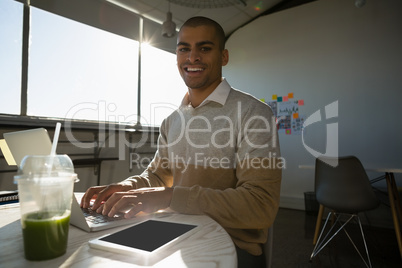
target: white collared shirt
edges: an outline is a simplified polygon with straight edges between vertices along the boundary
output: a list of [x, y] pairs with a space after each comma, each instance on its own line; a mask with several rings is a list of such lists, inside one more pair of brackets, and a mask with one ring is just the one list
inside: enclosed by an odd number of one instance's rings
[[[193, 109], [195, 109], [201, 107], [206, 104], [210, 102], [215, 102], [220, 104], [223, 105], [225, 104], [231, 89], [231, 87], [225, 78], [224, 79], [223, 77], [221, 82], [215, 90], [198, 106]], [[191, 106], [191, 102], [189, 100], [189, 95], [187, 91], [182, 101], [182, 105], [189, 106]]]

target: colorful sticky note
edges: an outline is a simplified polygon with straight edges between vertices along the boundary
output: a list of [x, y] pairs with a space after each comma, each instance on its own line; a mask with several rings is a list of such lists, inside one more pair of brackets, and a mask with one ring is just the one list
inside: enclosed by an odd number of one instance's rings
[[303, 106], [304, 104], [304, 100], [298, 100], [298, 104], [299, 106]]
[[291, 129], [286, 129], [286, 134], [289, 135], [291, 134]]
[[282, 102], [282, 97], [277, 97], [277, 102]]
[[283, 100], [284, 102], [288, 101], [288, 96], [283, 96]]
[[290, 99], [294, 97], [294, 94], [292, 93], [288, 93], [288, 98]]
[[265, 98], [263, 98], [259, 100], [263, 101], [261, 102], [265, 102]]
[[272, 100], [277, 100], [277, 95], [275, 94], [276, 95], [272, 95]]
[[295, 119], [299, 118], [299, 114], [297, 113], [293, 113], [293, 119]]

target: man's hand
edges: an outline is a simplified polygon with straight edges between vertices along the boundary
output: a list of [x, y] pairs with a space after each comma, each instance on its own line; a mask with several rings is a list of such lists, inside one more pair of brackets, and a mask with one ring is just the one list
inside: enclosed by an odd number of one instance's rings
[[126, 182], [124, 181], [119, 183], [102, 186], [100, 186], [90, 187], [83, 196], [81, 200], [81, 207], [86, 208], [90, 207], [90, 203], [91, 199], [96, 198], [91, 209], [96, 210], [101, 206], [102, 202], [106, 201], [113, 193], [118, 192], [128, 191], [133, 189], [131, 182]]
[[110, 196], [108, 200], [102, 205], [101, 210], [103, 211], [97, 211], [112, 218], [116, 213], [126, 210], [125, 218], [130, 218], [134, 216], [141, 211], [145, 212], [150, 213], [169, 207], [172, 198], [173, 192], [173, 188], [159, 187], [154, 188], [144, 188], [133, 190], [126, 192], [116, 192]]

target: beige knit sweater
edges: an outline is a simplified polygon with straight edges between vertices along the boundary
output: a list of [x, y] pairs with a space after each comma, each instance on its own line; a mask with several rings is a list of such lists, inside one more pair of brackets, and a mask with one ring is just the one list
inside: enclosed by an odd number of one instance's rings
[[185, 97], [180, 108], [171, 114], [162, 124], [158, 141], [158, 149], [152, 162], [141, 175], [127, 178], [139, 188], [161, 186], [174, 187], [170, 208], [180, 213], [208, 215], [218, 222], [230, 235], [236, 245], [254, 255], [260, 255], [262, 251], [261, 245], [267, 240], [267, 228], [273, 223], [278, 210], [281, 179], [281, 169], [285, 164], [281, 157], [276, 126], [271, 109], [264, 103], [245, 93], [232, 89], [225, 79], [200, 106], [193, 108]]

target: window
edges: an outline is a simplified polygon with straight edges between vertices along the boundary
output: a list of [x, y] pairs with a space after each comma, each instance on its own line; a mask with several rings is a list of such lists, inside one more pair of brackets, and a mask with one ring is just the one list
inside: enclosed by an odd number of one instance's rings
[[136, 122], [137, 118], [138, 48], [138, 42], [40, 10], [32, 7], [31, 20], [31, 37], [28, 86], [28, 115], [106, 121]]
[[1, 42], [0, 57], [0, 113], [15, 114], [20, 114], [21, 71], [22, 49], [22, 39], [23, 5], [14, 1], [1, 1], [0, 6], [0, 38]]
[[179, 107], [180, 104], [187, 90], [187, 89], [178, 71], [176, 61], [176, 55], [153, 47], [146, 44], [142, 46], [142, 63], [141, 80], [142, 84], [141, 89], [141, 111], [142, 119], [141, 123], [144, 124], [160, 126], [162, 120]]
[[[150, 45], [142, 44], [141, 71], [138, 70], [139, 60], [139, 43], [133, 39], [137, 39], [140, 31], [135, 26], [139, 21], [135, 14], [110, 5], [94, 2], [87, 4], [75, 1], [74, 8], [60, 9], [50, 3], [38, 1], [30, 9], [30, 23], [27, 96], [26, 114], [30, 116], [125, 123], [137, 123], [139, 107], [141, 112], [140, 123], [147, 126], [159, 126], [164, 118], [180, 105], [186, 89], [177, 69], [175, 54], [151, 46], [152, 42], [161, 48], [174, 50], [175, 40], [163, 38], [159, 34], [161, 25], [146, 21], [147, 29], [152, 31]], [[17, 115], [21, 113], [21, 74], [23, 23], [23, 5], [15, 0], [0, 1], [0, 37], [2, 41], [2, 47], [0, 51], [0, 113]], [[138, 86], [138, 76], [141, 72], [141, 87]], [[64, 0], [58, 0], [60, 4], [69, 3]], [[103, 13], [102, 17], [97, 16], [100, 9]], [[77, 13], [77, 8], [82, 6], [83, 10]]]

